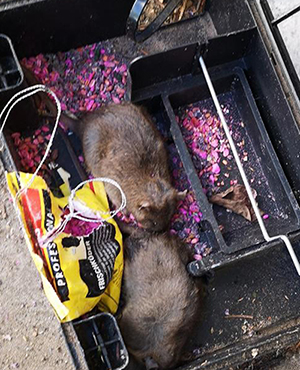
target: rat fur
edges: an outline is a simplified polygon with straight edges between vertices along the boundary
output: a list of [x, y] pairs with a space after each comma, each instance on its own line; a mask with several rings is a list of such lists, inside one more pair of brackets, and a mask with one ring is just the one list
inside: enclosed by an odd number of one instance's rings
[[136, 368], [140, 367], [166, 369], [175, 367], [182, 361], [183, 349], [200, 315], [202, 295], [202, 282], [189, 276], [186, 269], [186, 265], [189, 261], [189, 256], [187, 248], [177, 237], [165, 234], [146, 235], [142, 237], [130, 236], [125, 241], [125, 264], [123, 290], [124, 306], [119, 323], [124, 340], [129, 352], [133, 356], [132, 361], [136, 362]]

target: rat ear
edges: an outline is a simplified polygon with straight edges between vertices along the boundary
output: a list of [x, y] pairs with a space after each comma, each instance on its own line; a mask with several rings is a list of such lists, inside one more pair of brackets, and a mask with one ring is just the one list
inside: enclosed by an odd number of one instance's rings
[[184, 191], [178, 192], [177, 195], [178, 200], [181, 201], [185, 199], [187, 193], [187, 189]]
[[139, 206], [139, 210], [142, 210], [150, 207], [150, 205], [149, 201], [146, 201], [142, 202]]

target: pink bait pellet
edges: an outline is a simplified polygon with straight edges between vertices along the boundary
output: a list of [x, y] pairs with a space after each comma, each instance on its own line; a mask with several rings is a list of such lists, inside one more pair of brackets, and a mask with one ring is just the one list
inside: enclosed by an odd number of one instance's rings
[[124, 99], [127, 80], [127, 65], [120, 62], [116, 56], [107, 52], [100, 44], [95, 44], [62, 53], [45, 55], [41, 55], [31, 58], [24, 58], [21, 63], [29, 69], [32, 70], [38, 79], [52, 89], [57, 95], [61, 102], [61, 107], [63, 111], [67, 110], [74, 113], [88, 111], [93, 111], [105, 103], [113, 102], [118, 104]]
[[202, 260], [202, 256], [199, 254], [194, 254], [194, 256], [193, 256], [195, 260], [199, 261]]

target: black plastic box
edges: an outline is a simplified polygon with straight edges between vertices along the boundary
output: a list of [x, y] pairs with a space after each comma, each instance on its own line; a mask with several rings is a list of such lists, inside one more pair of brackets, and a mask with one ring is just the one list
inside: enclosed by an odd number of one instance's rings
[[[257, 146], [257, 151], [262, 158], [273, 161], [264, 168], [271, 180], [270, 184], [278, 192], [276, 200], [291, 216], [293, 222], [280, 224], [282, 232], [289, 231], [296, 251], [300, 245], [300, 235], [298, 226], [299, 212], [294, 196], [300, 200], [299, 128], [274, 69], [272, 60], [265, 46], [263, 39], [246, 2], [216, 0], [211, 2], [208, 15], [201, 22], [197, 19], [160, 31], [145, 43], [151, 56], [137, 60], [131, 66], [130, 71], [132, 79], [132, 101], [144, 103], [154, 111], [162, 110], [180, 152], [184, 147], [173, 120], [173, 111], [177, 106], [194, 100], [194, 91], [199, 99], [207, 96], [198, 62], [199, 55], [204, 53], [206, 63], [215, 81], [222, 81], [222, 86], [231, 87], [232, 76], [238, 75], [240, 79], [235, 86], [242, 93], [241, 98], [248, 106], [244, 116], [254, 118], [253, 132], [262, 138], [262, 146]], [[204, 305], [203, 318], [195, 329], [196, 333], [191, 339], [190, 348], [201, 347], [200, 351], [185, 368], [222, 369], [234, 366], [250, 366], [262, 369], [261, 361], [272, 358], [300, 340], [299, 325], [300, 298], [298, 293], [300, 285], [290, 258], [280, 243], [260, 244], [261, 240], [250, 230], [248, 248], [238, 250], [239, 235], [233, 235], [232, 244], [215, 234], [217, 225], [212, 209], [207, 208], [207, 225], [203, 225], [204, 232], [216, 247], [213, 253], [206, 257], [200, 273], [216, 268], [216, 277], [209, 289], [209, 294]], [[124, 43], [126, 20], [133, 2], [112, 0], [108, 2], [75, 0], [72, 4], [65, 0], [14, 1], [7, 7], [0, 5], [0, 31], [11, 37], [19, 57], [30, 56], [43, 52], [56, 52], [118, 36], [116, 46]], [[241, 333], [241, 322], [224, 320], [224, 312], [230, 301], [232, 311], [257, 315], [257, 320], [272, 317], [273, 321], [267, 321], [249, 338]], [[77, 370], [88, 366], [83, 354], [85, 343], [79, 343], [78, 337], [67, 337]], [[7, 169], [17, 164], [13, 151], [6, 148], [8, 156], [3, 157]], [[132, 55], [141, 55], [140, 48], [129, 42], [130, 47], [136, 51]], [[250, 352], [257, 348], [259, 355], [254, 359]], [[198, 86], [203, 86], [203, 95], [198, 95]], [[282, 292], [290, 298], [287, 306]], [[15, 129], [13, 119], [7, 129]], [[64, 325], [74, 329], [76, 322]], [[180, 36], [184, 34], [188, 40], [188, 45]], [[164, 54], [156, 53], [159, 47]], [[204, 203], [203, 195], [198, 195]], [[212, 23], [213, 29], [207, 30]], [[9, 130], [5, 134], [8, 140]]]

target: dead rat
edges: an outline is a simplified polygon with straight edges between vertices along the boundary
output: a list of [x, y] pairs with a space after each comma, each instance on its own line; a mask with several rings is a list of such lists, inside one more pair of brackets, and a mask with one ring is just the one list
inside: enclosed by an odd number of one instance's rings
[[[184, 199], [186, 192], [178, 192], [171, 184], [171, 179], [168, 164], [168, 156], [162, 139], [157, 129], [144, 110], [127, 101], [127, 103], [104, 106], [91, 113], [85, 113], [79, 120], [66, 114], [61, 114], [61, 121], [81, 138], [86, 165], [94, 177], [106, 177], [117, 181], [126, 195], [127, 203], [125, 212], [132, 213], [136, 220], [142, 228], [151, 231], [162, 231], [167, 229], [170, 220], [179, 201]], [[112, 185], [105, 183], [105, 189], [112, 204], [118, 209], [121, 202], [120, 192]], [[45, 93], [39, 96], [53, 115], [56, 115], [56, 106]], [[32, 84], [37, 82], [32, 72], [24, 68], [24, 73], [28, 81]], [[122, 230], [130, 233], [128, 228], [123, 222]]]
[[[173, 188], [169, 171], [168, 156], [162, 138], [154, 125], [142, 109], [130, 103], [124, 103], [119, 105], [108, 105], [92, 113], [84, 115], [80, 121], [80, 132], [86, 164], [95, 177], [107, 177], [117, 181], [125, 193], [127, 200], [126, 212], [133, 214], [137, 222], [141, 224], [142, 228], [153, 231], [162, 231], [166, 229], [178, 203], [185, 196], [185, 192], [180, 193]], [[113, 186], [105, 183], [105, 188], [111, 201], [117, 208], [120, 204], [121, 200], [119, 191]]]
[[189, 276], [186, 269], [186, 265], [189, 261], [188, 249], [179, 239], [166, 233], [163, 234], [146, 234], [142, 237], [130, 236], [125, 241], [125, 264], [123, 285], [124, 305], [119, 322], [124, 341], [132, 357], [132, 361], [136, 362], [135, 369], [144, 366], [148, 369], [166, 369], [176, 367], [181, 362], [184, 348], [193, 328], [200, 316], [200, 305], [202, 299], [200, 281]]

